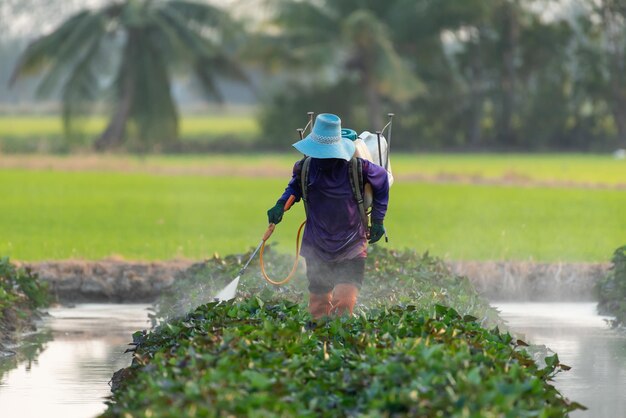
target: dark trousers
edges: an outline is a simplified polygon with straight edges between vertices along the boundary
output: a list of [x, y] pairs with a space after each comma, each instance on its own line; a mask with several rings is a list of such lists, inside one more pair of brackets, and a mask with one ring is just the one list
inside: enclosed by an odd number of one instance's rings
[[337, 284], [352, 284], [360, 288], [363, 282], [365, 267], [365, 258], [358, 258], [334, 262], [328, 262], [314, 258], [306, 258], [307, 266], [307, 277], [309, 281], [309, 292], [316, 294], [324, 294], [332, 291]]

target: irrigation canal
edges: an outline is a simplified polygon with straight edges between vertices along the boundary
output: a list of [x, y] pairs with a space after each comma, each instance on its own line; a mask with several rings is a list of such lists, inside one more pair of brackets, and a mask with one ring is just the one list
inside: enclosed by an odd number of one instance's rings
[[[147, 304], [82, 304], [72, 308], [49, 308], [50, 317], [46, 318], [42, 330], [43, 335], [49, 334], [51, 339], [44, 343], [33, 335], [22, 350], [32, 350], [42, 344], [41, 351], [31, 362], [23, 352], [17, 356], [21, 361], [18, 367], [5, 374], [0, 383], [0, 417], [7, 418], [87, 418], [97, 416], [106, 409], [105, 398], [110, 395], [109, 382], [114, 372], [130, 364], [131, 354], [124, 354], [135, 330], [149, 328]], [[12, 359], [0, 360], [0, 366]]]
[[569, 371], [558, 374], [555, 379], [555, 386], [567, 397], [588, 407], [588, 411], [575, 411], [570, 417], [607, 418], [626, 417], [626, 332], [609, 329], [605, 320], [609, 319], [596, 314], [596, 302], [557, 303], [491, 303], [501, 311], [501, 315], [508, 323], [511, 330], [518, 334], [522, 334], [533, 344], [545, 345], [550, 349], [557, 353], [561, 362], [572, 367]]
[[[50, 316], [45, 321], [41, 335], [49, 337], [43, 342], [35, 337], [22, 350], [30, 350], [32, 359], [22, 352], [18, 357], [0, 360], [0, 370], [8, 369], [8, 362], [20, 361], [18, 366], [5, 373], [0, 384], [0, 417], [41, 417], [86, 418], [95, 416], [105, 410], [104, 400], [110, 393], [109, 381], [113, 372], [130, 364], [130, 354], [123, 354], [134, 331], [148, 327], [148, 305], [82, 304], [72, 308], [55, 308], [49, 310]], [[572, 417], [609, 418], [626, 416], [626, 333], [609, 330], [602, 316], [595, 314], [595, 303], [507, 303], [495, 303], [514, 332], [524, 334], [528, 341], [538, 344], [544, 344], [559, 354], [560, 361], [574, 368], [558, 375], [555, 382], [564, 395], [589, 407], [588, 411], [573, 413]]]

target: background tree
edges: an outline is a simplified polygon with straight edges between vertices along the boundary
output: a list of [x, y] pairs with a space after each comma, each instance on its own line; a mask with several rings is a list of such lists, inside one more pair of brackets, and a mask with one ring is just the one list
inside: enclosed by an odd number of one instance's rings
[[587, 18], [580, 16], [578, 20], [578, 28], [584, 28], [585, 37], [580, 37], [580, 55], [585, 61], [581, 62], [590, 72], [586, 80], [586, 88], [597, 97], [599, 94], [610, 110], [616, 131], [617, 141], [622, 147], [626, 149], [626, 5], [623, 1], [613, 0], [601, 0], [595, 1], [587, 0], [585, 3], [590, 13]]
[[[542, 138], [551, 138], [555, 129], [565, 129], [560, 124], [567, 115], [567, 103], [563, 99], [569, 79], [567, 73], [570, 63], [567, 51], [569, 33], [567, 26], [561, 21], [548, 21], [542, 18], [541, 14], [529, 7], [531, 3], [520, 0], [469, 0], [462, 2], [454, 0], [442, 0], [427, 13], [437, 23], [448, 65], [446, 70], [454, 83], [440, 85], [454, 97], [448, 106], [458, 116], [449, 124], [452, 136], [445, 141], [449, 144], [475, 149], [494, 148], [520, 148], [537, 143], [535, 135], [541, 133]], [[547, 119], [550, 114], [545, 107], [548, 103], [553, 107], [554, 123]], [[436, 91], [430, 83], [426, 83], [429, 93]], [[539, 132], [536, 128], [544, 128], [544, 132]]]
[[[573, 3], [556, 0], [321, 0], [259, 0], [245, 25], [260, 28], [244, 38], [251, 60], [244, 65], [260, 81], [264, 94], [258, 107], [263, 134], [256, 143], [260, 147], [296, 140], [294, 128], [304, 124], [306, 110], [340, 113], [350, 127], [373, 130], [381, 126], [385, 112], [396, 112], [394, 145], [405, 149], [538, 150], [544, 149], [603, 150], [626, 145], [626, 7], [618, 0], [581, 0]], [[100, 149], [124, 144], [127, 148], [155, 148], [178, 135], [178, 114], [169, 84], [180, 68], [192, 67], [210, 97], [219, 97], [220, 76], [246, 79], [228, 51], [245, 44], [233, 36], [241, 32], [229, 16], [246, 14], [251, 8], [247, 5], [225, 11], [187, 1], [125, 0], [96, 10], [78, 13], [53, 32], [32, 44], [13, 73], [13, 78], [39, 71], [40, 75], [21, 84], [26, 94], [41, 76], [39, 95], [62, 98], [66, 132], [78, 132], [83, 118], [104, 104], [112, 119], [96, 143]], [[0, 44], [0, 54], [9, 62], [22, 39]], [[14, 65], [0, 62], [0, 78], [6, 79]], [[28, 100], [24, 95], [4, 94], [4, 103]], [[55, 12], [67, 5], [56, 0]], [[20, 12], [29, 7], [19, 3]]]
[[24, 75], [44, 71], [45, 75], [38, 88], [38, 95], [46, 97], [59, 88], [62, 94], [64, 127], [68, 136], [80, 130], [80, 122], [94, 110], [94, 104], [100, 101], [108, 102], [111, 118], [105, 130], [95, 143], [97, 150], [116, 147], [129, 137], [138, 139], [140, 148], [152, 148], [167, 141], [177, 140], [178, 134], [178, 111], [170, 89], [171, 73], [183, 64], [191, 67], [209, 97], [221, 98], [215, 79], [218, 75], [245, 81], [245, 74], [229, 53], [227, 44], [237, 32], [238, 28], [225, 12], [213, 6], [181, 0], [161, 1], [139, 0], [126, 0], [119, 3], [113, 3], [97, 10], [85, 10], [72, 16], [51, 33], [36, 40], [25, 50], [14, 71], [11, 84]]
[[[293, 0], [269, 0], [271, 24], [275, 32], [266, 39], [265, 58], [279, 59], [282, 67], [295, 74], [299, 69], [308, 75], [300, 78], [302, 86], [323, 82], [330, 86], [350, 80], [361, 94], [351, 96], [365, 104], [366, 116], [372, 130], [382, 128], [383, 110], [383, 100], [399, 103], [406, 102], [423, 91], [423, 85], [407, 62], [397, 51], [394, 45], [393, 22], [400, 8], [407, 4], [404, 0], [385, 1], [357, 0], [308, 2]], [[317, 80], [311, 80], [313, 71], [319, 74]]]
[[452, 97], [448, 109], [455, 109], [456, 117], [452, 124], [457, 126], [455, 143], [476, 148], [482, 147], [484, 141], [487, 101], [493, 81], [493, 44], [494, 32], [491, 27], [493, 1], [479, 0], [469, 0], [462, 2], [451, 0], [443, 0], [438, 5], [433, 4], [428, 12], [439, 24], [436, 29], [442, 39], [441, 48], [447, 58], [446, 62], [447, 66], [440, 71], [448, 72], [454, 83], [443, 83], [438, 89], [444, 88]]

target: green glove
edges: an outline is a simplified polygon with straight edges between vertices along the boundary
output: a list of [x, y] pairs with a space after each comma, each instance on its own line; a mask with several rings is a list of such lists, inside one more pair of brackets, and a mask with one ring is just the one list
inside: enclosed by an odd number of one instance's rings
[[274, 207], [273, 207], [267, 211], [268, 217], [268, 222], [270, 223], [277, 224], [282, 220], [284, 212], [284, 208], [285, 202], [281, 201], [278, 201]]
[[370, 229], [369, 239], [368, 244], [372, 244], [380, 240], [383, 235], [384, 235], [385, 231], [382, 220], [373, 220]]

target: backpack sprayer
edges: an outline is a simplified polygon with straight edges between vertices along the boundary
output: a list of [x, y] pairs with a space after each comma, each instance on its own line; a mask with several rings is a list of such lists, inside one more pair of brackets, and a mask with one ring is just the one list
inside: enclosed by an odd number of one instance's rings
[[[354, 140], [356, 147], [355, 157], [367, 160], [384, 167], [388, 173], [389, 185], [394, 184], [389, 159], [389, 149], [391, 140], [393, 113], [388, 113], [389, 120], [382, 130], [372, 133], [365, 131]], [[266, 274], [263, 257], [266, 242], [274, 231], [276, 224], [270, 223], [260, 242], [240, 271], [235, 279], [234, 279], [213, 298], [218, 302], [230, 300], [235, 297], [240, 279], [256, 254], [260, 252], [260, 263], [262, 275], [267, 282], [276, 286], [288, 283], [296, 272], [299, 261], [300, 239], [302, 231], [306, 223], [306, 218], [298, 229], [296, 240], [296, 253], [294, 265], [286, 278], [279, 281], [274, 281]], [[352, 188], [367, 232], [368, 209], [370, 209], [373, 201], [373, 192], [370, 184], [362, 184], [361, 164], [356, 164], [357, 160], [354, 157], [351, 161], [350, 179]], [[307, 130], [312, 131], [314, 112], [307, 112], [308, 121], [304, 128], [297, 128], [300, 140], [304, 139], [304, 135]], [[301, 173], [301, 179], [303, 186], [303, 199], [306, 207], [306, 193], [307, 169]], [[289, 211], [295, 200], [295, 196], [291, 195], [284, 206], [284, 212]], [[303, 165], [307, 166], [306, 161], [311, 159], [305, 156]], [[382, 135], [387, 130], [388, 140]], [[385, 242], [389, 241], [385, 230]]]

